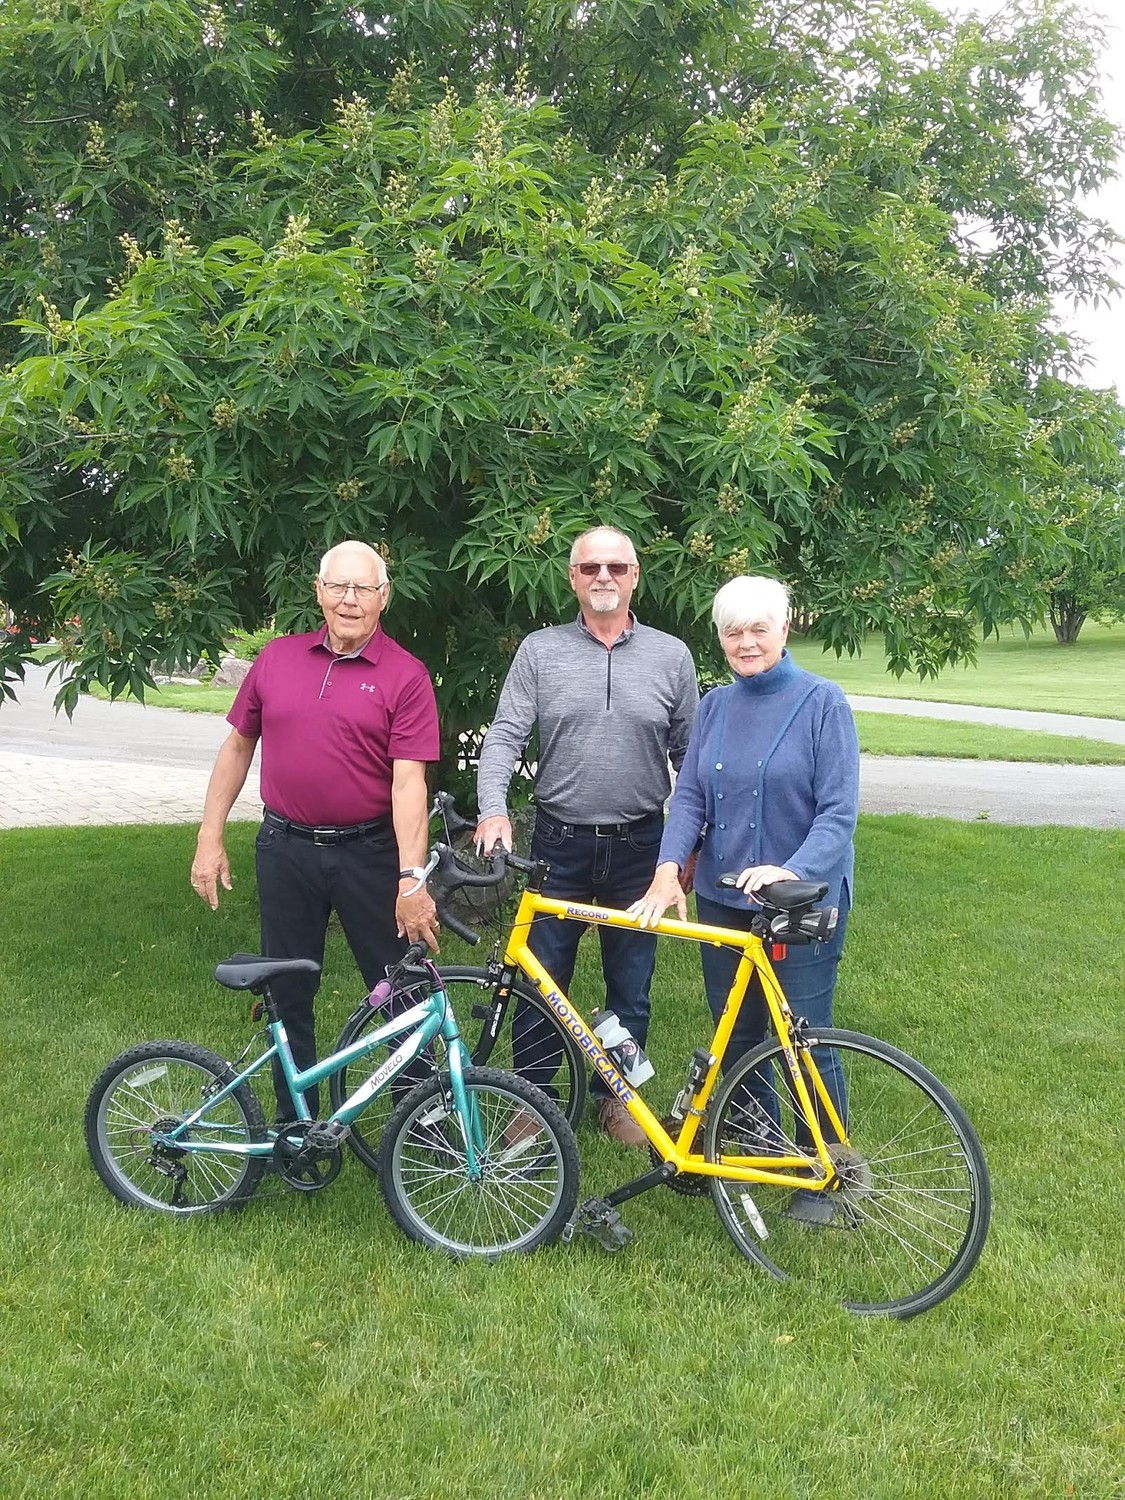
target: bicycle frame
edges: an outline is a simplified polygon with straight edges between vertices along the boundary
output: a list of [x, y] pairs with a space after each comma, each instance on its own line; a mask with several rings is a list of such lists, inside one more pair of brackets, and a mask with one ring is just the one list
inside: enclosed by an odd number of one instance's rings
[[298, 1122], [312, 1120], [303, 1096], [304, 1090], [322, 1082], [351, 1063], [377, 1050], [384, 1042], [408, 1032], [405, 1039], [324, 1123], [346, 1127], [363, 1112], [370, 1101], [421, 1055], [439, 1034], [447, 1044], [449, 1086], [464, 1137], [470, 1173], [478, 1171], [478, 1126], [474, 1104], [463, 1085], [467, 1055], [444, 990], [437, 990], [402, 1014], [391, 1019], [355, 1043], [302, 1071], [296, 1067], [282, 1021], [268, 1022], [271, 1045], [248, 1066], [167, 1133], [154, 1133], [155, 1140], [175, 1145], [185, 1152], [267, 1157], [273, 1154], [274, 1142], [214, 1142], [191, 1138], [187, 1133], [206, 1126], [208, 1112], [277, 1057], [288, 1085]]
[[[742, 955], [710, 1047], [711, 1063], [674, 1140], [634, 1087], [617, 1072], [584, 1017], [527, 945], [533, 919], [576, 920], [593, 926], [637, 929], [637, 921], [622, 910], [553, 899], [525, 887], [506, 942], [503, 964], [523, 970], [579, 1045], [598, 1074], [647, 1137], [657, 1154], [682, 1173], [776, 1186], [822, 1190], [830, 1186], [836, 1174], [813, 1099], [814, 1094], [839, 1143], [847, 1143], [847, 1132], [811, 1055], [794, 1042], [792, 1013], [760, 938], [751, 932], [665, 918], [647, 930], [656, 935], [732, 948]], [[808, 1156], [726, 1156], [721, 1163], [707, 1161], [693, 1146], [719, 1075], [720, 1067], [751, 978], [756, 973], [818, 1158], [819, 1172], [811, 1171]]]

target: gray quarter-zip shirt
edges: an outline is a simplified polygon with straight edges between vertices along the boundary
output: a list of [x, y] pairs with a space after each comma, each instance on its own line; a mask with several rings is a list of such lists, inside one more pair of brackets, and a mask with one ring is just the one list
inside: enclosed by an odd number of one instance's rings
[[507, 814], [507, 790], [515, 767], [538, 723], [538, 762], [534, 790], [538, 805], [562, 822], [590, 824], [629, 822], [662, 810], [670, 790], [669, 761], [678, 770], [683, 758], [698, 704], [697, 678], [689, 650], [679, 639], [634, 621], [609, 649], [595, 638], [580, 617], [576, 622], [535, 631], [520, 644], [507, 675], [492, 724], [486, 733], [478, 763], [479, 817]]

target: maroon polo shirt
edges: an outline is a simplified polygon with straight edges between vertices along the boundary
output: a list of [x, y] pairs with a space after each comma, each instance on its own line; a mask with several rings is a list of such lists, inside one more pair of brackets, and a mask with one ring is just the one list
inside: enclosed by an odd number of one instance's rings
[[337, 658], [328, 646], [326, 626], [317, 632], [278, 638], [268, 643], [254, 662], [226, 718], [240, 735], [261, 740], [261, 789], [265, 806], [294, 821], [312, 825], [351, 825], [390, 813], [394, 760], [435, 761], [439, 758], [439, 732], [434, 690], [425, 665], [379, 630], [355, 657]]

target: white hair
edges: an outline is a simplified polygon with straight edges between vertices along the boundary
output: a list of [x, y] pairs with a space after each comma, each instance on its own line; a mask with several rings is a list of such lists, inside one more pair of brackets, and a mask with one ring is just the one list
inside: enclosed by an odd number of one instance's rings
[[605, 534], [611, 535], [619, 538], [627, 544], [633, 555], [631, 560], [634, 565], [637, 561], [635, 546], [630, 537], [616, 527], [605, 525], [598, 525], [586, 530], [575, 539], [570, 552], [569, 562], [572, 567], [575, 563], [578, 549], [581, 543], [594, 536]]
[[340, 552], [345, 549], [357, 551], [373, 559], [376, 564], [379, 582], [386, 582], [388, 576], [385, 561], [378, 551], [366, 543], [355, 540], [346, 540], [330, 548], [320, 560], [318, 575], [321, 581], [325, 581], [330, 561]]
[[722, 635], [758, 621], [764, 620], [780, 627], [789, 619], [790, 599], [788, 589], [778, 580], [761, 576], [737, 576], [721, 587], [714, 598], [712, 609], [712, 619], [718, 633]]

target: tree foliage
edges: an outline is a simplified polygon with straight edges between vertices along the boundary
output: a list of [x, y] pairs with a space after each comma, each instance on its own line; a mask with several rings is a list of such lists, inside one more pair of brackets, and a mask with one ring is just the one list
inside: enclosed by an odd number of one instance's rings
[[[346, 535], [385, 543], [396, 584], [390, 624], [436, 671], [449, 741], [482, 722], [519, 636], [567, 609], [564, 558], [574, 534], [598, 518], [622, 524], [642, 545], [644, 617], [709, 648], [702, 620], [715, 586], [739, 570], [779, 570], [828, 646], [853, 651], [870, 628], [884, 633], [892, 666], [927, 671], [971, 655], [976, 626], [1032, 617], [1062, 539], [1074, 465], [1059, 444], [1042, 439], [1045, 398], [1076, 400], [1072, 352], [1048, 313], [1051, 296], [1105, 292], [1113, 234], [1075, 208], [1075, 195], [1108, 173], [1115, 143], [1094, 89], [1097, 33], [1073, 5], [1019, 0], [992, 23], [953, 23], [916, 1], [622, 0], [590, 6], [432, 2], [375, 23], [337, 5], [274, 0], [198, 5], [188, 0], [14, 0], [0, 20], [0, 94], [16, 103], [0, 124], [0, 315], [0, 590], [21, 616], [60, 628], [74, 696], [85, 679], [139, 692], [155, 663], [213, 652], [230, 627], [308, 622], [315, 557]], [[1086, 428], [1108, 431], [1108, 407], [1086, 408]]]
[[1125, 411], [1106, 393], [1094, 393], [1044, 381], [1039, 386], [1040, 422], [1038, 440], [1051, 446], [1060, 471], [1057, 487], [1043, 498], [1057, 525], [1057, 545], [1046, 554], [1038, 581], [1046, 602], [1048, 617], [1059, 644], [1074, 644], [1087, 617], [1104, 620], [1125, 619]]

